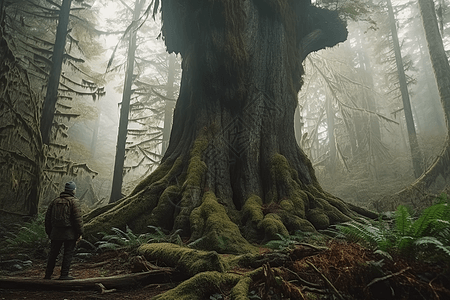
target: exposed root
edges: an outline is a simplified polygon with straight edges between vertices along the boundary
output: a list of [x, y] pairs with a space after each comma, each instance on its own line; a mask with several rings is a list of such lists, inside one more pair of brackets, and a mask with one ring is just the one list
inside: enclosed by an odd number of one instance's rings
[[[210, 272], [203, 272], [185, 281], [173, 289], [166, 292], [165, 293], [154, 298], [156, 300], [200, 300], [209, 299], [211, 295], [221, 291], [221, 286], [234, 285], [239, 282], [239, 280], [242, 276], [234, 274], [221, 273], [219, 272], [214, 271]], [[246, 299], [245, 297], [240, 299]]]
[[155, 261], [171, 267], [176, 267], [181, 271], [191, 276], [193, 276], [201, 272], [212, 271], [224, 272], [225, 268], [223, 262], [217, 253], [213, 251], [204, 251], [192, 249], [168, 243], [158, 243], [156, 244], [145, 244], [138, 248], [138, 252], [149, 261]]

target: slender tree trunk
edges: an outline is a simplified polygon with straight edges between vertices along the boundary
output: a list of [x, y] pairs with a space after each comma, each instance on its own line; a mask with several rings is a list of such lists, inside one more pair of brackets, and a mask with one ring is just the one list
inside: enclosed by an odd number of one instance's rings
[[[165, 103], [164, 130], [163, 128], [162, 155], [166, 152], [169, 141], [172, 124], [173, 114], [173, 110], [175, 106], [175, 101], [170, 100], [166, 100]], [[174, 54], [171, 54], [168, 56], [169, 60], [168, 77], [167, 88], [167, 92], [166, 97], [173, 100], [174, 94], [174, 86], [175, 70], [175, 66], [176, 58]]]
[[60, 10], [57, 30], [52, 59], [52, 65], [49, 76], [46, 94], [42, 110], [40, 129], [42, 137], [43, 143], [48, 145], [50, 143], [51, 131], [53, 124], [55, 109], [58, 96], [58, 90], [62, 67], [69, 21], [70, 9], [72, 0], [63, 0]]
[[[370, 60], [366, 53], [361, 30], [359, 30], [358, 35], [359, 49], [358, 54], [360, 66], [360, 70], [363, 75], [362, 81], [368, 88], [363, 89], [364, 100], [363, 103], [365, 109], [366, 107], [369, 111], [376, 112], [377, 110], [377, 104], [371, 91], [374, 88], [373, 73]], [[378, 117], [371, 114], [370, 117], [370, 129], [373, 134], [375, 138], [381, 140], [381, 132]]]
[[101, 115], [99, 101], [97, 102], [98, 114], [98, 115], [95, 122], [93, 130], [93, 133], [91, 141], [91, 157], [94, 158], [95, 158], [96, 151], [98, 139], [98, 134], [100, 125]]
[[334, 133], [335, 127], [335, 116], [333, 107], [332, 98], [327, 91], [326, 98], [326, 102], [327, 128], [328, 139], [329, 151], [329, 159], [328, 164], [329, 162], [330, 169], [332, 172], [335, 170], [336, 152], [336, 148], [335, 131]]
[[[436, 83], [432, 81], [431, 77], [430, 67], [427, 63], [429, 62], [428, 58], [425, 54], [424, 43], [422, 35], [417, 35], [417, 43], [419, 47], [421, 59], [421, 67], [423, 71], [426, 75], [424, 76], [427, 78], [426, 83], [427, 94], [432, 96]], [[444, 134], [446, 130], [445, 120], [441, 115], [441, 111], [442, 107], [439, 100], [435, 97], [430, 98], [432, 99], [427, 99], [432, 108], [431, 111], [434, 116], [430, 116], [438, 130], [438, 134]], [[430, 84], [433, 83], [433, 86]]]
[[411, 153], [414, 172], [415, 177], [417, 178], [421, 175], [423, 171], [422, 162], [422, 154], [418, 143], [412, 111], [406, 79], [400, 48], [397, 31], [395, 19], [391, 2], [391, 0], [387, 0], [389, 16], [394, 48], [395, 55], [398, 73], [401, 92], [403, 105], [407, 128], [408, 136], [410, 147]]
[[[113, 179], [111, 195], [109, 203], [112, 203], [122, 198], [123, 169], [125, 157], [125, 153], [127, 134], [130, 102], [132, 91], [131, 89], [133, 81], [134, 67], [137, 34], [136, 31], [136, 23], [134, 27], [130, 32], [130, 36], [127, 59], [127, 66], [125, 78], [123, 95], [121, 105], [116, 152], [113, 176]], [[133, 23], [138, 20], [143, 4], [145, 0], [136, 0], [133, 15]]]

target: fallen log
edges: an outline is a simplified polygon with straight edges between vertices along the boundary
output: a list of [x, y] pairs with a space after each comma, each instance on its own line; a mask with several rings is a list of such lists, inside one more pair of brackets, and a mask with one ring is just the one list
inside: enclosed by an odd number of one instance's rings
[[180, 273], [172, 268], [161, 268], [157, 270], [152, 270], [144, 272], [106, 277], [102, 277], [68, 280], [50, 280], [30, 278], [21, 278], [0, 276], [0, 289], [13, 289], [36, 290], [99, 290], [99, 283], [105, 290], [120, 289], [129, 289], [138, 286], [144, 286], [153, 283], [158, 283], [177, 282], [187, 278]]

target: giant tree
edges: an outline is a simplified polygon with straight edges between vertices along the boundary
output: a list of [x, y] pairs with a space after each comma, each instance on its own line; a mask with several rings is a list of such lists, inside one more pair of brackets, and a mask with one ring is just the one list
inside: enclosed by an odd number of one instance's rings
[[296, 143], [293, 124], [298, 92], [302, 85], [302, 62], [309, 53], [335, 45], [347, 39], [346, 25], [335, 12], [311, 6], [310, 0], [230, 0], [210, 1], [188, 0], [161, 0], [162, 32], [168, 52], [181, 53], [183, 70], [179, 96], [176, 104], [170, 142], [159, 168], [138, 184], [131, 194], [115, 203], [93, 212], [86, 219], [86, 233], [88, 237], [96, 232], [127, 225], [135, 231], [145, 231], [150, 224], [168, 230], [181, 229], [183, 235], [197, 241], [197, 247], [225, 252], [248, 252], [251, 247], [247, 240], [267, 240], [296, 230], [309, 231], [325, 228], [331, 224], [349, 220], [358, 212], [367, 215], [371, 213], [346, 203], [323, 190], [317, 180], [311, 162]]

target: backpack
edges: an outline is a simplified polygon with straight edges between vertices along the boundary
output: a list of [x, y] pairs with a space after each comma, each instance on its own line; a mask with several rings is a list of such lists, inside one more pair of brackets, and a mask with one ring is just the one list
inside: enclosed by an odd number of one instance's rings
[[71, 198], [62, 197], [58, 197], [60, 198], [55, 199], [53, 205], [51, 222], [52, 226], [57, 227], [68, 227], [72, 226], [71, 221]]

